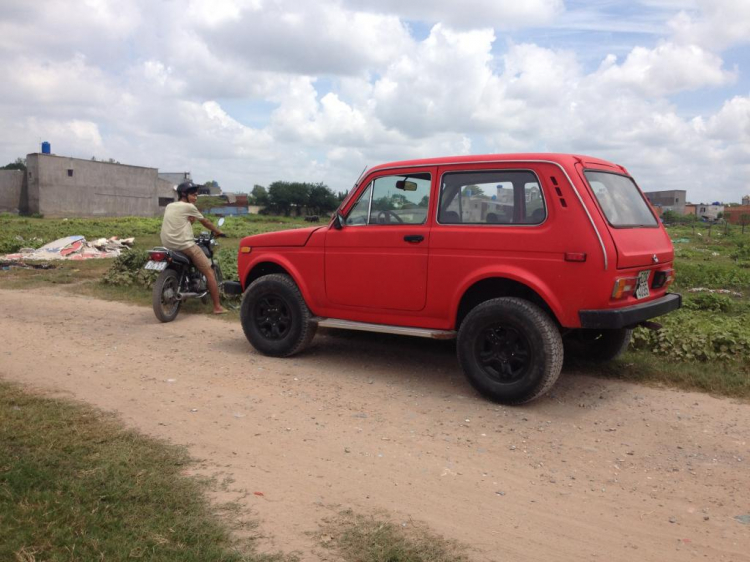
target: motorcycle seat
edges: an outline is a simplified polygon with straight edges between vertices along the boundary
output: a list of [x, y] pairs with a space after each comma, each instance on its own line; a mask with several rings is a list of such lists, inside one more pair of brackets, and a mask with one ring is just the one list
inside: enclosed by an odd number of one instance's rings
[[190, 265], [191, 261], [189, 257], [183, 253], [175, 250], [171, 250], [172, 255], [172, 259], [174, 262], [186, 265]]

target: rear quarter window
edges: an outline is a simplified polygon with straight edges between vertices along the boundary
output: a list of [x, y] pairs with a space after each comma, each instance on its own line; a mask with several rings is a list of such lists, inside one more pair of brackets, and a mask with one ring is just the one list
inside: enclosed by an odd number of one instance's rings
[[584, 172], [586, 178], [601, 208], [610, 224], [616, 227], [656, 227], [658, 224], [648, 204], [631, 178], [623, 175], [613, 173], [588, 170]]

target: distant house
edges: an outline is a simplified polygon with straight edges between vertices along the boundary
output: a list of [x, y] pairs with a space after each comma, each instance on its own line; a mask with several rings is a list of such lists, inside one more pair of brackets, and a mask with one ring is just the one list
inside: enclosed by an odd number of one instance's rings
[[158, 169], [68, 157], [44, 153], [27, 154], [27, 168], [20, 194], [19, 210], [32, 214], [41, 214], [48, 217], [72, 217], [159, 216], [167, 205], [176, 199], [172, 183], [159, 178]]
[[697, 215], [697, 205], [688, 203], [686, 203], [683, 213], [685, 215], [693, 215], [693, 216]]
[[729, 207], [725, 208], [723, 217], [731, 224], [742, 224], [743, 220], [749, 220], [747, 219], [742, 219], [742, 215], [746, 215], [750, 216], [750, 205], [737, 206]]
[[702, 204], [697, 205], [697, 209], [696, 213], [699, 219], [712, 221], [717, 220], [719, 214], [724, 212], [724, 205], [718, 204], [712, 204], [708, 205]]
[[750, 206], [750, 195], [745, 195], [747, 196], [743, 196], [742, 201], [742, 206]]
[[686, 203], [686, 190], [671, 190], [667, 191], [645, 192], [644, 194], [654, 207], [661, 207], [662, 211], [666, 211], [671, 210], [684, 215], [684, 211]]
[[159, 172], [159, 178], [169, 182], [176, 186], [184, 182], [188, 181], [192, 181], [191, 172]]
[[209, 182], [199, 187], [198, 195], [209, 196], [222, 196], [222, 190], [217, 182], [213, 181], [214, 182]]

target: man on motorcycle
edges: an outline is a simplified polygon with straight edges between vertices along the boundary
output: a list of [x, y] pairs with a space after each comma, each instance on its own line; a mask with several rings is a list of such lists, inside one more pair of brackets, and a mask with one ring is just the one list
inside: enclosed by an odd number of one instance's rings
[[189, 182], [184, 182], [177, 187], [177, 191], [179, 200], [166, 206], [161, 232], [161, 241], [164, 247], [181, 252], [190, 258], [195, 267], [206, 277], [208, 289], [212, 298], [214, 314], [224, 314], [228, 311], [221, 306], [217, 282], [209, 260], [200, 248], [196, 245], [192, 228], [192, 223], [197, 220], [218, 237], [224, 234], [201, 214], [195, 205], [199, 186]]

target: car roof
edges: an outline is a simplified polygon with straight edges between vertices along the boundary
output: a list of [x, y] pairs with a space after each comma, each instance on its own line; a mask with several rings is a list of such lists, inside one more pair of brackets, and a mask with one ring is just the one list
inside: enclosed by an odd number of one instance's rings
[[597, 165], [614, 168], [625, 171], [623, 167], [598, 158], [581, 155], [557, 153], [516, 153], [512, 154], [494, 154], [451, 156], [432, 158], [398, 161], [381, 164], [367, 170], [368, 173], [379, 170], [403, 167], [439, 166], [443, 165], [473, 163], [547, 161], [564, 165], [579, 162], [585, 165]]

